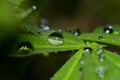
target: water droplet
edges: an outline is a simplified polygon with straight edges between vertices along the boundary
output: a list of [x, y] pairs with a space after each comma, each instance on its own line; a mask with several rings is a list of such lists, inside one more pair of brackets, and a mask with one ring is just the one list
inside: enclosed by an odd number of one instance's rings
[[108, 27], [104, 27], [104, 33], [109, 34], [113, 33], [113, 31], [112, 26], [106, 26]]
[[100, 78], [104, 78], [105, 76], [105, 71], [106, 71], [104, 66], [99, 66], [101, 67], [97, 67], [96, 70], [97, 74]]
[[76, 36], [80, 36], [81, 32], [78, 28], [74, 28], [76, 29], [69, 29], [68, 32], [69, 32]]
[[37, 36], [41, 36], [39, 35], [42, 33], [38, 32], [36, 34]]
[[80, 60], [80, 64], [83, 65], [84, 64], [84, 60]]
[[101, 50], [99, 52], [99, 58], [100, 62], [103, 62], [104, 60], [104, 52], [105, 51]]
[[43, 19], [45, 18], [41, 19], [41, 28], [44, 30], [50, 30], [49, 24], [47, 20], [48, 19]]
[[100, 40], [104, 40], [106, 39], [102, 36], [99, 36], [98, 39]]
[[32, 7], [32, 10], [36, 10], [37, 8], [34, 4]]
[[33, 46], [30, 42], [26, 41], [24, 42], [22, 42], [17, 45], [17, 47], [16, 47], [18, 52], [24, 54], [28, 54], [32, 52], [33, 50]]
[[86, 46], [85, 48], [84, 46], [84, 51], [87, 52], [91, 52], [92, 50], [92, 48], [88, 46]]
[[84, 49], [83, 57], [84, 56], [91, 53], [92, 49], [91, 47], [87, 46], [85, 46]]
[[58, 32], [54, 32], [52, 33], [48, 36], [48, 40], [49, 44], [56, 46], [62, 45], [64, 43], [64, 39], [62, 33]]

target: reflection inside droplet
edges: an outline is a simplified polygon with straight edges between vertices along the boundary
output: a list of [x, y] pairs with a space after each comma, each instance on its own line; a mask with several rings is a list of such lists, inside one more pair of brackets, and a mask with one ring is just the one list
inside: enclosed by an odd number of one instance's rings
[[52, 45], [57, 46], [62, 45], [64, 43], [64, 39], [62, 33], [58, 32], [55, 32], [51, 33], [48, 37], [48, 43]]

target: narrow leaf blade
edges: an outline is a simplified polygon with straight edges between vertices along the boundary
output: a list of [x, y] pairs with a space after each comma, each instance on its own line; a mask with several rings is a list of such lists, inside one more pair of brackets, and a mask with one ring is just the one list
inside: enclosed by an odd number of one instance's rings
[[79, 70], [80, 68], [80, 59], [82, 56], [83, 50], [82, 49], [78, 51], [68, 62], [64, 65], [63, 66], [52, 78], [51, 80], [79, 80], [80, 79], [80, 75], [81, 75]]
[[[113, 31], [114, 32], [110, 34], [113, 34], [120, 35], [120, 25], [109, 25], [110, 28], [111, 27]], [[93, 32], [94, 33], [101, 33], [104, 34], [102, 33], [106, 34], [104, 31], [105, 27], [107, 27], [109, 26], [100, 26], [96, 28]]]
[[18, 5], [19, 5], [25, 0], [7, 0], [13, 4]]
[[94, 54], [88, 55], [88, 56], [83, 58], [84, 61], [83, 70], [82, 74], [83, 72], [83, 80], [118, 80], [120, 77], [119, 75], [120, 69], [118, 65], [116, 67], [116, 64], [112, 62], [114, 61], [108, 58], [110, 57], [107, 57], [109, 53], [110, 52], [106, 52], [105, 50], [104, 55], [105, 53], [104, 60], [103, 62], [100, 62], [100, 56], [98, 54]]
[[105, 50], [106, 54], [105, 52], [105, 57], [115, 65], [120, 68], [120, 55], [119, 55], [115, 53], [113, 53], [109, 51]]
[[98, 33], [84, 33], [86, 34], [82, 34], [80, 38], [80, 39], [84, 40], [93, 41], [105, 44], [109, 44], [113, 45], [120, 46], [120, 42], [119, 39], [120, 41], [120, 36], [115, 34], [104, 34], [100, 33], [102, 34]]

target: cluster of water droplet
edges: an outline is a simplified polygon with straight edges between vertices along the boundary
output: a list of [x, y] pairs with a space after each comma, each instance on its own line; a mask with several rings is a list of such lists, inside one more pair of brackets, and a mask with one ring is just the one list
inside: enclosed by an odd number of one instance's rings
[[[100, 66], [96, 68], [97, 74], [100, 78], [104, 78], [105, 77], [105, 73], [106, 71], [105, 66]], [[99, 60], [102, 64], [104, 62], [105, 58], [105, 53], [103, 49], [101, 47], [98, 51]]]
[[[106, 34], [112, 34], [113, 33], [113, 29], [112, 26], [108, 25], [110, 26], [107, 26], [103, 28], [103, 32]], [[97, 38], [100, 40], [105, 40], [104, 36], [102, 35]]]

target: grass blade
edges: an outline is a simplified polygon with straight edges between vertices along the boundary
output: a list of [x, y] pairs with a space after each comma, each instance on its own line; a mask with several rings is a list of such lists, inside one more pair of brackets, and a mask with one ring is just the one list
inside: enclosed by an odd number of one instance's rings
[[102, 34], [98, 33], [84, 33], [86, 34], [82, 34], [80, 38], [80, 39], [84, 40], [93, 41], [105, 44], [109, 44], [113, 45], [120, 46], [120, 42], [119, 39], [120, 41], [120, 36], [115, 34], [104, 34], [100, 33]]
[[79, 68], [80, 70], [80, 59], [82, 56], [83, 50], [82, 49], [78, 51], [68, 62], [64, 65], [63, 66], [52, 78], [51, 80], [79, 80], [80, 78], [80, 74], [81, 76], [80, 72]]

